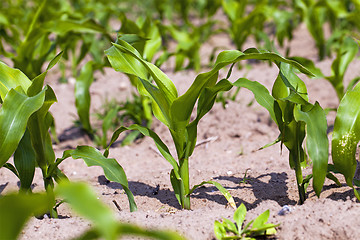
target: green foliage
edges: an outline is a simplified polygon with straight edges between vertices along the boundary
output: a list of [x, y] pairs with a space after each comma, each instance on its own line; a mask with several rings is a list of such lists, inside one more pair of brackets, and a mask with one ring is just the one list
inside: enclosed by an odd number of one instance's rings
[[248, 0], [242, 1], [228, 0], [224, 0], [222, 3], [223, 10], [227, 16], [231, 25], [229, 29], [231, 37], [235, 44], [238, 50], [242, 50], [244, 43], [249, 36], [255, 34], [256, 31], [263, 29], [266, 19], [263, 11], [267, 1], [262, 1], [256, 4], [250, 13], [247, 13], [246, 8], [248, 5]]
[[83, 159], [85, 163], [89, 166], [99, 166], [103, 168], [105, 176], [108, 180], [113, 181], [120, 183], [128, 197], [129, 201], [130, 209], [132, 211], [136, 211], [137, 207], [135, 203], [133, 195], [128, 187], [128, 182], [125, 173], [123, 169], [114, 158], [108, 158], [104, 156], [96, 149], [92, 147], [86, 146], [79, 146], [74, 150], [68, 150], [64, 152], [62, 158], [57, 159], [54, 165], [50, 166], [49, 171], [49, 176], [53, 174], [59, 164], [67, 158], [71, 157], [75, 159]]
[[245, 205], [241, 204], [236, 210], [233, 216], [235, 223], [229, 220], [224, 218], [222, 222], [215, 221], [214, 226], [214, 231], [216, 238], [221, 240], [224, 239], [257, 239], [257, 237], [275, 235], [276, 233], [276, 227], [280, 225], [273, 224], [267, 223], [270, 214], [269, 210], [267, 210], [255, 219], [250, 221], [244, 226], [244, 222], [247, 212]]
[[9, 194], [0, 197], [0, 239], [17, 239], [22, 229], [29, 218], [33, 216], [38, 216], [42, 215], [47, 212], [51, 209], [55, 202], [54, 196], [49, 194], [38, 194], [38, 193], [29, 195], [24, 193], [20, 193], [18, 194]]
[[55, 194], [44, 193], [28, 194], [21, 193], [17, 194], [9, 194], [0, 197], [0, 239], [17, 239], [26, 222], [30, 217], [43, 215], [49, 211], [55, 203], [55, 197], [61, 198], [72, 207], [73, 210], [93, 223], [92, 227], [76, 239], [105, 239], [107, 240], [118, 239], [119, 237], [132, 235], [164, 240], [177, 239], [185, 239], [175, 232], [168, 231], [152, 230], [144, 229], [132, 224], [118, 222], [110, 209], [100, 201], [92, 190], [85, 183], [73, 183], [65, 181], [59, 183], [54, 192]]
[[[128, 183], [123, 169], [115, 160], [106, 158], [97, 150], [91, 147], [78, 147], [77, 149], [65, 151], [62, 158], [55, 160], [55, 155], [50, 136], [49, 129], [53, 121], [53, 116], [49, 113], [49, 109], [56, 100], [56, 97], [50, 86], [43, 87], [44, 80], [47, 73], [57, 62], [61, 58], [61, 53], [50, 62], [46, 71], [31, 81], [19, 70], [11, 68], [0, 62], [0, 82], [2, 87], [0, 89], [0, 95], [3, 102], [0, 109], [0, 148], [2, 153], [0, 160], [0, 167], [5, 167], [12, 171], [20, 179], [21, 185], [21, 190], [25, 192], [31, 192], [31, 185], [34, 175], [35, 165], [41, 169], [44, 181], [45, 189], [51, 193], [54, 186], [54, 180], [58, 182], [62, 179], [66, 179], [66, 176], [59, 170], [58, 165], [65, 159], [71, 156], [76, 159], [81, 158], [90, 166], [101, 166], [104, 170], [105, 175], [109, 180], [119, 182], [123, 187], [129, 199], [130, 211], [136, 211], [136, 205], [132, 194], [128, 187]], [[14, 166], [7, 162], [12, 155], [14, 155]], [[56, 216], [56, 212], [51, 212], [52, 216]]]
[[346, 89], [344, 83], [344, 76], [349, 64], [355, 57], [359, 49], [358, 44], [351, 38], [343, 35], [340, 39], [340, 43], [336, 50], [336, 57], [331, 66], [332, 72], [331, 76], [325, 78], [331, 83], [335, 90], [337, 94], [339, 100], [341, 100], [345, 93], [347, 89], [351, 89], [360, 79], [359, 77], [354, 78], [350, 83]]
[[360, 200], [360, 194], [354, 187], [353, 182], [354, 180], [356, 185], [360, 184], [354, 179], [357, 164], [355, 156], [358, 143], [360, 140], [359, 132], [360, 124], [360, 115], [359, 110], [356, 106], [360, 103], [360, 86], [358, 83], [353, 90], [348, 90], [342, 99], [338, 108], [334, 125], [334, 129], [332, 137], [332, 157], [335, 169], [344, 175], [347, 185], [353, 188], [356, 197]]
[[[138, 89], [140, 94], [151, 97], [154, 115], [168, 127], [174, 142], [177, 154], [178, 162], [172, 157], [167, 148], [156, 134], [138, 126], [132, 127], [140, 130], [144, 134], [152, 137], [166, 160], [173, 166], [170, 177], [173, 188], [181, 206], [188, 209], [190, 208], [190, 200], [189, 196], [190, 192], [188, 161], [194, 150], [197, 136], [197, 126], [200, 120], [212, 107], [219, 92], [231, 90], [232, 85], [226, 78], [218, 82], [218, 73], [220, 69], [230, 64], [233, 64], [241, 60], [250, 59], [280, 61], [292, 64], [305, 73], [311, 73], [296, 62], [285, 59], [276, 54], [267, 52], [261, 52], [255, 49], [249, 49], [243, 53], [239, 51], [225, 51], [220, 53], [212, 70], [198, 75], [191, 86], [182, 96], [178, 96], [177, 90], [169, 78], [159, 69], [154, 65], [144, 60], [138, 52], [130, 45], [124, 41], [118, 39], [118, 43], [106, 51], [109, 60], [114, 69], [138, 77], [139, 81]], [[191, 114], [197, 101], [198, 101], [197, 112], [196, 118], [190, 123], [190, 118]], [[131, 128], [121, 128], [115, 132], [110, 144], [114, 142], [121, 132]], [[155, 84], [151, 83], [153, 80]]]
[[[299, 194], [299, 200], [301, 204], [306, 200], [306, 188], [310, 179], [313, 178], [313, 187], [317, 195], [320, 195], [327, 171], [328, 153], [328, 149], [327, 126], [325, 114], [323, 110], [318, 103], [312, 104], [308, 102], [307, 92], [305, 84], [293, 72], [291, 65], [283, 63], [279, 63], [280, 72], [273, 86], [271, 96], [266, 88], [257, 82], [253, 82], [246, 79], [240, 79], [234, 83], [235, 86], [244, 87], [252, 91], [257, 102], [268, 110], [272, 118], [278, 126], [280, 133], [279, 140], [289, 149], [289, 163], [291, 168], [295, 170]], [[313, 161], [313, 173], [303, 179], [302, 170], [307, 164], [307, 158]], [[302, 144], [306, 136], [306, 151]]]

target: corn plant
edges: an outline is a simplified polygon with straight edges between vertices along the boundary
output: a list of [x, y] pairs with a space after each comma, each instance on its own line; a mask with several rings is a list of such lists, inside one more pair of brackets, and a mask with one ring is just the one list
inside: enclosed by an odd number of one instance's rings
[[[321, 193], [324, 182], [326, 176], [333, 180], [333, 175], [327, 171], [328, 167], [328, 149], [327, 124], [325, 114], [323, 110], [317, 102], [314, 104], [309, 103], [305, 84], [301, 80], [292, 70], [293, 67], [285, 63], [278, 63], [280, 71], [278, 76], [273, 86], [271, 95], [266, 88], [259, 83], [244, 79], [240, 79], [234, 83], [235, 86], [244, 87], [252, 91], [257, 102], [268, 110], [271, 117], [278, 126], [280, 132], [280, 136], [273, 144], [280, 142], [285, 145], [289, 152], [289, 163], [291, 168], [295, 170], [296, 179], [299, 193], [299, 201], [301, 205], [306, 199], [306, 188], [313, 177], [313, 188], [318, 197]], [[307, 160], [309, 159], [313, 162], [312, 173], [305, 177], [302, 174], [302, 168], [308, 165]], [[306, 137], [306, 148], [302, 145]]]
[[228, 19], [231, 25], [228, 30], [231, 38], [234, 42], [238, 50], [242, 50], [244, 42], [246, 41], [246, 39], [257, 31], [262, 31], [264, 23], [266, 20], [263, 10], [266, 5], [266, 1], [262, 1], [256, 4], [251, 12], [247, 14], [246, 8], [249, 4], [247, 0], [242, 1], [230, 0], [223, 0], [222, 3], [222, 8]]
[[[164, 158], [171, 164], [173, 168], [170, 175], [170, 179], [176, 196], [182, 208], [190, 209], [190, 194], [198, 187], [206, 183], [212, 183], [221, 190], [230, 203], [234, 205], [232, 198], [229, 198], [227, 191], [218, 184], [214, 182], [204, 182], [195, 186], [190, 191], [189, 166], [189, 159], [193, 152], [195, 147], [197, 134], [197, 126], [200, 120], [212, 107], [215, 101], [216, 96], [219, 92], [230, 90], [232, 85], [227, 79], [223, 79], [217, 83], [219, 70], [228, 65], [233, 64], [241, 60], [250, 59], [268, 60], [288, 62], [306, 73], [311, 73], [296, 62], [285, 59], [276, 54], [265, 52], [260, 52], [254, 49], [250, 49], [246, 52], [234, 51], [225, 51], [219, 54], [214, 67], [211, 71], [205, 73], [199, 74], [184, 95], [178, 96], [176, 88], [169, 78], [159, 69], [152, 64], [144, 60], [138, 52], [130, 45], [124, 41], [119, 40], [113, 47], [107, 50], [106, 53], [111, 64], [116, 71], [124, 72], [139, 77], [139, 82], [138, 89], [140, 93], [150, 97], [153, 101], [152, 107], [154, 114], [170, 131], [176, 150], [178, 161], [171, 155], [167, 147], [161, 140], [156, 133], [147, 128], [136, 125], [133, 125], [127, 128], [122, 127], [115, 131], [109, 146], [116, 140], [121, 132], [127, 130], [138, 129], [142, 134], [152, 137]], [[190, 117], [197, 100], [197, 117], [190, 123]], [[109, 148], [103, 154], [107, 156]], [[153, 80], [155, 84], [150, 83]]]
[[54, 204], [56, 198], [62, 198], [67, 203], [79, 214], [92, 222], [93, 226], [88, 230], [75, 239], [97, 239], [99, 238], [108, 240], [117, 239], [123, 236], [127, 236], [131, 235], [164, 240], [177, 239], [185, 239], [175, 232], [168, 231], [152, 230], [144, 229], [132, 224], [118, 222], [115, 218], [113, 212], [99, 200], [90, 187], [83, 183], [75, 183], [63, 181], [55, 189], [54, 194], [44, 193], [38, 193], [29, 195], [24, 193], [14, 194], [9, 194], [0, 197], [0, 239], [16, 239], [20, 234], [22, 229], [29, 218], [33, 216], [43, 216]]
[[360, 140], [360, 115], [358, 107], [360, 103], [360, 86], [358, 83], [353, 89], [349, 89], [343, 97], [337, 110], [337, 114], [335, 119], [333, 135], [332, 136], [332, 142], [331, 153], [333, 162], [334, 171], [339, 172], [344, 175], [347, 185], [351, 187], [354, 191], [355, 196], [360, 200], [360, 195], [359, 191], [355, 189], [354, 185], [359, 187], [360, 183], [359, 179], [354, 179], [356, 168], [357, 170], [356, 152], [357, 146]]
[[333, 61], [331, 65], [331, 75], [326, 76], [320, 69], [315, 66], [314, 62], [308, 59], [300, 57], [292, 57], [291, 59], [295, 60], [301, 63], [308, 68], [315, 74], [316, 78], [323, 78], [327, 80], [331, 84], [335, 91], [340, 102], [346, 92], [354, 87], [360, 79], [360, 77], [354, 77], [345, 87], [344, 77], [349, 65], [355, 58], [358, 52], [359, 48], [358, 44], [350, 37], [344, 32], [339, 32], [337, 36], [333, 36], [332, 43], [332, 48], [335, 48], [335, 53], [336, 57]]
[[[85, 146], [79, 147], [74, 150], [69, 150], [64, 152], [63, 157], [55, 160], [55, 156], [49, 131], [49, 128], [54, 120], [48, 109], [56, 102], [56, 97], [50, 86], [43, 87], [44, 80], [47, 73], [57, 62], [60, 58], [62, 53], [60, 53], [50, 62], [46, 71], [32, 80], [29, 80], [24, 73], [19, 70], [8, 67], [5, 63], [0, 62], [0, 99], [2, 104], [0, 110], [0, 148], [1, 152], [0, 161], [0, 167], [5, 167], [12, 171], [20, 180], [21, 185], [20, 190], [23, 192], [31, 192], [31, 185], [34, 175], [36, 166], [41, 169], [43, 177], [45, 189], [50, 193], [53, 191], [54, 183], [67, 178], [58, 167], [63, 160], [71, 156], [75, 159], [82, 158], [88, 166], [101, 166], [104, 170], [106, 178], [119, 182], [123, 187], [129, 199], [130, 210], [134, 212], [137, 208], [132, 194], [128, 187], [127, 179], [124, 171], [115, 159], [105, 158], [99, 151], [94, 148]], [[12, 154], [14, 159], [14, 165], [10, 164], [8, 161]], [[57, 214], [55, 210], [50, 214], [55, 217]]]
[[[78, 16], [78, 12], [74, 13], [69, 5], [65, 2], [45, 1], [37, 1], [34, 9], [26, 10], [29, 23], [23, 23], [21, 18], [17, 15], [12, 14], [12, 10], [16, 9], [15, 3], [8, 4], [8, 13], [4, 15], [4, 19], [13, 18], [6, 21], [4, 32], [14, 29], [18, 34], [12, 34], [13, 38], [8, 38], [5, 33], [5, 40], [19, 43], [16, 45], [10, 44], [15, 54], [6, 51], [0, 46], [0, 53], [9, 58], [13, 61], [14, 67], [19, 69], [23, 72], [31, 79], [39, 75], [44, 64], [54, 56], [56, 48], [59, 47], [64, 50], [63, 58], [68, 59], [71, 57], [73, 74], [76, 78], [75, 91], [76, 106], [82, 127], [91, 135], [93, 131], [90, 124], [89, 114], [90, 102], [89, 88], [93, 79], [93, 71], [104, 68], [103, 53], [99, 45], [110, 44], [111, 38], [107, 33], [106, 29], [95, 21], [84, 16]], [[80, 74], [78, 74], [78, 66], [85, 57], [90, 55], [94, 59], [81, 68]], [[81, 45], [80, 51], [77, 50], [80, 43]], [[23, 25], [28, 26], [22, 30]], [[24, 35], [23, 39], [20, 37]]]
[[339, 45], [336, 50], [336, 57], [331, 66], [332, 71], [332, 75], [325, 78], [331, 83], [335, 90], [339, 100], [341, 100], [345, 93], [347, 89], [351, 89], [360, 79], [359, 77], [352, 79], [346, 89], [343, 82], [345, 73], [350, 63], [355, 57], [359, 49], [358, 45], [351, 37], [343, 36], [339, 38]]
[[245, 205], [241, 204], [236, 210], [233, 217], [235, 222], [234, 223], [228, 219], [223, 218], [223, 222], [215, 221], [214, 226], [214, 231], [216, 238], [220, 240], [227, 239], [240, 239], [245, 240], [249, 239], [251, 240], [261, 236], [270, 236], [276, 234], [276, 228], [280, 224], [273, 224], [267, 223], [270, 214], [269, 210], [267, 210], [255, 219], [250, 221], [244, 226], [244, 222], [247, 212]]
[[[178, 71], [182, 69], [193, 69], [198, 72], [201, 67], [201, 61], [200, 53], [201, 43], [205, 42], [209, 39], [211, 35], [218, 31], [214, 30], [215, 21], [211, 20], [206, 20], [208, 21], [198, 26], [193, 25], [189, 25], [185, 27], [181, 27], [174, 24], [164, 27], [169, 33], [171, 37], [175, 40], [177, 45], [175, 51], [171, 53], [169, 53], [169, 57], [174, 56], [175, 58], [175, 67], [174, 71]], [[189, 61], [185, 66], [186, 59]]]

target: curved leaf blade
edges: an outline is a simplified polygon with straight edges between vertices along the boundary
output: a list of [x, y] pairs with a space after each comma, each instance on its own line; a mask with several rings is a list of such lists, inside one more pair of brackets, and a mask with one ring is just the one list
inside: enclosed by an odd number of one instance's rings
[[11, 89], [6, 96], [0, 110], [0, 153], [0, 167], [9, 159], [16, 149], [25, 131], [28, 120], [32, 114], [36, 111], [43, 105], [45, 97], [45, 89], [35, 96], [33, 97], [29, 97], [13, 89]]
[[241, 78], [239, 79], [233, 83], [234, 86], [239, 87], [243, 87], [249, 90], [253, 93], [256, 100], [256, 101], [268, 111], [272, 119], [276, 122], [277, 122], [275, 115], [274, 108], [275, 100], [270, 94], [268, 90], [261, 84], [255, 81], [251, 81], [245, 78]]
[[315, 193], [319, 196], [321, 192], [325, 179], [327, 173], [328, 163], [328, 156], [329, 146], [327, 134], [327, 125], [326, 116], [324, 111], [316, 101], [314, 106], [308, 111], [302, 111], [296, 107], [294, 109], [294, 116], [297, 121], [302, 121], [306, 123], [306, 146], [307, 152], [309, 156], [313, 163], [313, 186]]
[[94, 148], [89, 146], [78, 146], [76, 149], [70, 152], [71, 157], [75, 159], [83, 159], [88, 166], [99, 166], [103, 168], [105, 177], [111, 181], [117, 182], [121, 184], [126, 194], [127, 194], [131, 212], [136, 211], [137, 207], [135, 202], [134, 197], [128, 186], [128, 181], [125, 173], [123, 169], [119, 164], [114, 158], [107, 158], [101, 154], [101, 152]]
[[10, 90], [11, 89], [20, 86], [25, 93], [32, 83], [29, 79], [24, 73], [17, 69], [14, 69], [8, 66], [4, 63], [0, 61], [0, 96], [3, 101], [6, 95]]
[[90, 91], [89, 91], [91, 83], [93, 82], [93, 63], [91, 62], [87, 62], [82, 68], [79, 76], [76, 80], [75, 85], [75, 103], [76, 107], [82, 126], [87, 132], [91, 134], [93, 132], [90, 121], [90, 101], [91, 103]]
[[110, 142], [104, 153], [104, 156], [108, 156], [110, 147], [118, 138], [121, 133], [127, 130], [137, 130], [144, 135], [150, 137], [154, 140], [155, 144], [162, 155], [172, 166], [174, 170], [174, 174], [175, 174], [177, 179], [180, 179], [180, 176], [178, 175], [179, 171], [179, 166], [175, 159], [172, 156], [168, 148], [162, 141], [158, 135], [150, 129], [136, 124], [134, 124], [128, 127], [121, 127], [119, 128], [114, 132]]
[[16, 239], [19, 235], [27, 220], [32, 216], [37, 215], [41, 215], [49, 211], [55, 203], [54, 197], [47, 194], [9, 194], [0, 198], [0, 239]]
[[194, 192], [195, 189], [206, 184], [211, 184], [215, 186], [223, 195], [226, 199], [232, 208], [236, 209], [236, 204], [233, 198], [227, 189], [224, 188], [220, 183], [213, 181], [204, 181], [197, 185], [196, 185], [190, 190], [189, 195]]
[[36, 160], [36, 156], [31, 143], [30, 135], [28, 131], [25, 131], [25, 132], [14, 154], [14, 164], [18, 173], [18, 176], [20, 180], [21, 186], [20, 184], [20, 189], [25, 191], [31, 191], [31, 185], [34, 177], [35, 171]]
[[106, 239], [115, 239], [117, 230], [117, 223], [112, 211], [99, 200], [98, 200], [96, 195], [86, 184], [82, 183], [77, 183], [65, 181], [59, 184], [55, 191], [55, 194], [63, 198], [74, 210], [94, 223], [95, 227], [101, 234]]
[[355, 173], [357, 163], [356, 162], [355, 156], [357, 145], [360, 140], [360, 108], [356, 107], [360, 105], [360, 84], [357, 84], [354, 89], [347, 92], [342, 99], [338, 108], [336, 117], [334, 125], [334, 129], [332, 139], [332, 157], [335, 168], [343, 174], [345, 178], [348, 185], [352, 187], [353, 185], [352, 181]]

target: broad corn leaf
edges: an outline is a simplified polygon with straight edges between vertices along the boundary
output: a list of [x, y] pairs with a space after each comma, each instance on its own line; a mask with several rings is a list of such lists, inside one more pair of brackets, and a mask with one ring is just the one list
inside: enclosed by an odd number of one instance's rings
[[316, 102], [314, 106], [310, 110], [306, 111], [302, 111], [296, 107], [294, 109], [294, 116], [297, 121], [304, 121], [306, 124], [306, 149], [310, 159], [312, 160], [313, 166], [313, 186], [315, 193], [319, 196], [321, 192], [325, 179], [327, 173], [328, 157], [328, 152], [329, 146], [327, 134], [327, 125], [325, 113], [318, 103]]
[[[114, 70], [128, 74], [133, 75], [145, 80], [148, 80], [148, 73], [146, 67], [138, 60], [131, 55], [124, 52], [124, 47], [120, 46], [121, 45], [114, 44], [114, 46], [106, 50], [105, 53], [107, 56], [111, 65], [114, 69]], [[135, 51], [137, 50], [133, 49], [131, 50]]]
[[58, 163], [71, 156], [73, 159], [83, 159], [85, 163], [89, 166], [99, 166], [103, 168], [105, 177], [109, 180], [116, 182], [121, 184], [124, 190], [128, 197], [130, 207], [130, 211], [136, 211], [137, 207], [135, 202], [134, 197], [128, 186], [128, 181], [125, 173], [123, 169], [115, 159], [105, 157], [101, 152], [94, 148], [89, 146], [79, 146], [74, 150], [69, 150], [64, 153], [62, 158], [57, 160]]
[[87, 62], [83, 67], [81, 70], [80, 76], [76, 79], [75, 88], [75, 102], [77, 110], [82, 126], [87, 132], [92, 133], [92, 130], [90, 122], [90, 117], [89, 115], [91, 98], [90, 97], [90, 91], [89, 91], [91, 83], [93, 82], [93, 69], [92, 62]]
[[342, 99], [338, 108], [336, 117], [334, 125], [334, 130], [332, 138], [332, 157], [335, 168], [342, 173], [345, 177], [347, 184], [352, 187], [354, 183], [352, 183], [356, 168], [357, 165], [355, 156], [357, 145], [360, 140], [360, 108], [357, 106], [360, 106], [360, 84], [357, 84], [354, 89], [347, 92]]
[[245, 78], [241, 78], [239, 79], [233, 83], [234, 86], [239, 87], [243, 87], [249, 90], [253, 93], [255, 98], [258, 103], [266, 109], [267, 109], [272, 119], [276, 122], [277, 122], [275, 115], [274, 108], [274, 106], [275, 102], [274, 97], [272, 97], [267, 89], [261, 84], [255, 81], [251, 81]]
[[29, 191], [34, 177], [36, 161], [36, 156], [31, 143], [30, 135], [28, 131], [25, 131], [25, 133], [18, 146], [14, 154], [14, 162], [16, 169], [17, 170], [21, 185], [20, 184], [20, 189], [25, 191]]
[[210, 111], [213, 106], [216, 99], [217, 94], [222, 91], [227, 91], [232, 88], [232, 84], [228, 80], [224, 79], [220, 81], [214, 86], [205, 88], [200, 95], [198, 102], [196, 119], [194, 120], [186, 127], [187, 131], [188, 137], [186, 145], [186, 149], [185, 158], [187, 158], [192, 155], [192, 151], [194, 150], [196, 144], [197, 132], [197, 126], [199, 122], [204, 115]]
[[14, 89], [11, 89], [5, 97], [2, 106], [0, 110], [0, 153], [0, 167], [7, 162], [16, 149], [18, 145], [24, 134], [29, 117], [43, 105], [45, 97], [45, 89], [38, 94], [33, 97], [29, 97], [21, 93]]
[[[127, 58], [130, 62], [134, 62], [138, 65], [135, 66], [138, 67], [140, 62], [142, 65], [141, 69], [135, 69], [135, 75], [145, 80], [150, 80], [146, 77], [150, 74], [158, 87], [163, 93], [167, 99], [171, 102], [177, 97], [177, 91], [174, 84], [172, 82], [161, 70], [151, 63], [144, 60], [136, 50], [130, 45], [124, 41], [118, 39], [118, 44], [113, 44], [113, 47], [105, 51], [108, 56], [109, 60], [112, 65], [118, 66], [119, 64], [117, 57], [119, 57], [119, 54]], [[118, 50], [115, 56], [114, 46]], [[129, 60], [131, 56], [133, 60]], [[131, 70], [134, 72], [134, 69]]]
[[56, 195], [61, 197], [78, 213], [90, 220], [94, 223], [94, 227], [98, 230], [105, 239], [109, 240], [116, 239], [117, 226], [117, 222], [111, 210], [99, 200], [96, 195], [86, 184], [82, 183], [75, 183], [65, 181], [67, 182], [61, 182], [55, 191]]
[[9, 89], [15, 88], [19, 86], [21, 86], [23, 93], [24, 91], [25, 93], [32, 83], [24, 73], [17, 69], [14, 69], [8, 66], [4, 63], [0, 61], [0, 96], [3, 101], [5, 97], [5, 95], [11, 90]]
[[157, 134], [150, 129], [139, 125], [134, 124], [128, 127], [121, 127], [119, 128], [114, 132], [110, 142], [104, 153], [104, 156], [108, 156], [110, 147], [118, 138], [121, 133], [127, 130], [137, 130], [146, 136], [151, 137], [154, 141], [158, 149], [164, 158], [171, 164], [175, 171], [176, 177], [176, 178], [180, 179], [180, 177], [178, 174], [179, 170], [179, 166], [175, 159], [172, 156], [168, 148], [159, 137]]
[[0, 201], [0, 239], [16, 239], [19, 235], [27, 220], [31, 217], [35, 215], [39, 216], [44, 214], [50, 210], [55, 203], [55, 200], [53, 196], [44, 194], [12, 194], [1, 196]]
[[50, 113], [48, 112], [51, 105], [57, 101], [55, 94], [51, 87], [47, 86], [45, 93], [45, 98], [43, 106], [34, 114], [30, 118], [27, 126], [30, 134], [31, 139], [36, 155], [37, 162], [40, 167], [44, 170], [49, 164], [54, 162], [55, 158], [55, 154], [52, 145], [52, 141], [50, 136], [49, 129], [52, 123], [53, 119]]

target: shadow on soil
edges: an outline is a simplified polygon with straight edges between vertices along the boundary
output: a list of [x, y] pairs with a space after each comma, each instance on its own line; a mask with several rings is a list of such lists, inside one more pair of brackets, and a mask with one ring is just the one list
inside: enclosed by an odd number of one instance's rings
[[[151, 198], [155, 198], [161, 202], [161, 203], [166, 204], [174, 208], [179, 209], [180, 209], [180, 206], [172, 190], [165, 188], [164, 189], [160, 188], [160, 185], [155, 186], [155, 187], [144, 183], [132, 181], [129, 181], [129, 187], [132, 192], [134, 196], [145, 196]], [[107, 180], [104, 175], [100, 175], [98, 179], [99, 184], [104, 185], [113, 189], [122, 189], [122, 188], [121, 184]]]
[[[259, 203], [266, 200], [272, 200], [277, 202], [280, 206], [287, 205], [295, 205], [297, 202], [288, 198], [288, 188], [286, 182], [288, 178], [287, 173], [283, 172], [281, 173], [273, 173], [263, 174], [256, 177], [248, 177], [245, 179], [237, 177], [231, 176], [221, 176], [214, 178], [217, 180], [224, 180], [232, 182], [236, 184], [236, 187], [226, 187], [229, 189], [251, 189], [256, 199], [253, 203], [249, 203], [243, 200], [234, 198], [238, 206], [242, 203], [250, 210], [258, 206]], [[270, 178], [268, 181], [268, 176]]]
[[58, 137], [59, 141], [61, 142], [65, 142], [65, 141], [78, 139], [83, 137], [86, 136], [86, 132], [80, 128], [75, 126], [72, 126], [72, 127], [65, 129]]
[[[238, 197], [234, 196], [233, 197], [238, 206], [243, 202], [249, 211], [254, 208], [261, 202], [267, 200], [275, 200], [280, 206], [287, 205], [295, 205], [297, 202], [288, 198], [288, 189], [286, 185], [287, 173], [283, 172], [284, 173], [273, 173], [265, 174], [255, 177], [248, 177], [244, 183], [244, 179], [232, 176], [219, 176], [213, 179], [218, 180], [229, 181], [237, 185], [234, 187], [225, 187], [228, 189], [237, 189], [241, 191], [241, 189], [251, 189], [256, 199], [254, 202], [250, 203]], [[135, 196], [144, 196], [157, 199], [162, 203], [178, 209], [180, 208], [177, 200], [174, 195], [173, 191], [167, 188], [163, 189], [158, 185], [156, 186], [151, 186], [147, 184], [139, 182], [129, 181], [129, 187]], [[208, 201], [212, 201], [222, 205], [226, 205], [227, 201], [217, 188], [211, 185], [208, 185], [197, 188], [191, 196], [192, 198], [205, 199]], [[102, 175], [98, 177], [98, 181], [101, 185], [105, 185], [113, 189], [122, 189], [121, 184], [109, 181]], [[271, 180], [268, 180], [269, 176]]]

